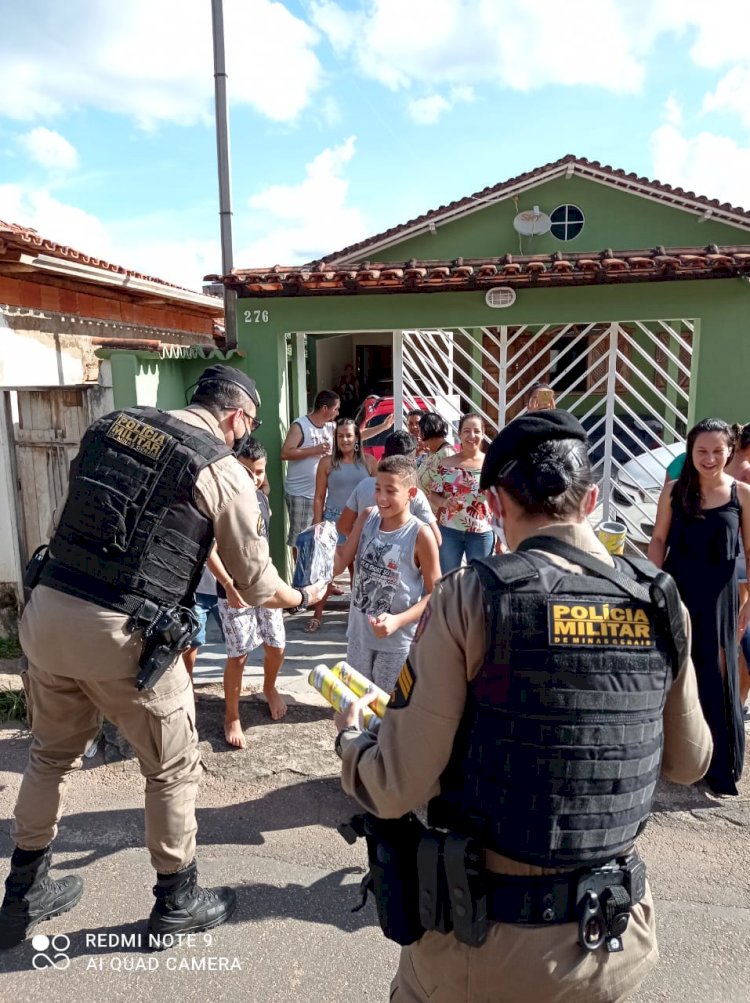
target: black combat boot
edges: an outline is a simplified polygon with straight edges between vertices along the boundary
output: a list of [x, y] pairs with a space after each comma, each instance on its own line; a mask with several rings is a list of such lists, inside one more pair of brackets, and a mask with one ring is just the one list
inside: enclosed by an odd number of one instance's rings
[[58, 881], [52, 880], [48, 875], [51, 859], [51, 846], [41, 850], [24, 850], [16, 848], [11, 858], [11, 871], [5, 882], [6, 891], [0, 912], [0, 949], [6, 949], [20, 944], [40, 922], [60, 915], [72, 909], [81, 899], [83, 891], [83, 880], [76, 876], [67, 876]]
[[226, 886], [211, 890], [201, 888], [197, 883], [197, 865], [193, 862], [174, 874], [157, 874], [157, 883], [153, 889], [156, 901], [148, 921], [149, 947], [157, 950], [177, 944], [176, 935], [200, 932], [217, 926], [229, 919], [236, 908], [236, 896], [234, 891]]

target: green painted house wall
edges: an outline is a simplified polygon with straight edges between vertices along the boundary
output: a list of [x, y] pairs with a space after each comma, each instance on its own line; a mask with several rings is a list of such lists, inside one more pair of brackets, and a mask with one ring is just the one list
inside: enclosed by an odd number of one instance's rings
[[[319, 336], [349, 332], [428, 327], [473, 328], [502, 324], [628, 321], [662, 318], [692, 318], [696, 323], [690, 421], [714, 414], [731, 421], [748, 419], [746, 376], [750, 365], [750, 284], [739, 279], [726, 279], [659, 283], [518, 290], [516, 303], [510, 308], [495, 311], [486, 306], [483, 293], [364, 295], [340, 297], [300, 297], [239, 301], [239, 345], [247, 355], [245, 368], [258, 380], [264, 400], [262, 437], [269, 450], [269, 474], [272, 508], [278, 515], [282, 510], [282, 464], [279, 458], [280, 445], [293, 408], [286, 374], [286, 335], [300, 331]], [[285, 555], [282, 519], [271, 519], [272, 555], [282, 568]], [[267, 311], [268, 321], [261, 324], [245, 322], [259, 309]]]
[[[670, 246], [732, 245], [750, 243], [750, 227], [743, 229], [709, 219], [701, 223], [699, 215], [588, 179], [575, 176], [569, 180], [556, 179], [531, 187], [518, 197], [518, 205], [510, 198], [438, 226], [434, 235], [426, 231], [422, 234], [373, 252], [359, 251], [346, 260], [399, 261], [412, 258], [432, 260], [439, 259], [495, 257], [505, 254], [549, 254], [555, 251], [600, 251], [605, 248], [630, 249]], [[560, 204], [578, 205], [585, 217], [584, 227], [578, 237], [570, 241], [557, 240], [551, 233], [522, 238], [513, 228], [513, 220], [519, 211], [530, 209], [535, 205], [548, 214]]]
[[[573, 323], [688, 318], [696, 321], [691, 390], [690, 421], [713, 414], [729, 420], [748, 420], [746, 376], [750, 365], [750, 284], [738, 279], [726, 279], [556, 288], [518, 289], [515, 306], [498, 311], [486, 307], [483, 293], [449, 293], [286, 297], [240, 300], [238, 304], [238, 337], [240, 354], [226, 360], [256, 378], [261, 397], [263, 425], [257, 435], [267, 448], [272, 510], [270, 551], [279, 569], [287, 565], [280, 445], [305, 393], [298, 390], [295, 360], [288, 347], [297, 331], [309, 334], [308, 372], [313, 391], [317, 390], [315, 343], [333, 335], [427, 327], [464, 328], [479, 336], [481, 326], [557, 323]], [[427, 232], [375, 252], [357, 252], [350, 260], [447, 259], [525, 254], [673, 246], [735, 245], [750, 243], [750, 230], [708, 220], [700, 223], [699, 215], [575, 175], [530, 186], [515, 202], [510, 198], [438, 227], [435, 236]], [[114, 352], [111, 357], [115, 403], [120, 407], [139, 403], [171, 408], [184, 407], [186, 390], [212, 360], [163, 360], [137, 353]], [[585, 226], [577, 240], [562, 242], [549, 235], [521, 239], [511, 225], [517, 212], [537, 205], [547, 213], [562, 203], [574, 203], [584, 212]]]

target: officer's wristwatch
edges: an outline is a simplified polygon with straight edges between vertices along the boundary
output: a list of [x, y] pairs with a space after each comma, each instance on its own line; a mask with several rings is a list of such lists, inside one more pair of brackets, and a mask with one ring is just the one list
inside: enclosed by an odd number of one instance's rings
[[308, 589], [301, 587], [295, 587], [300, 594], [302, 602], [296, 606], [290, 608], [290, 613], [297, 613], [304, 609], [308, 608], [310, 603], [310, 597]]

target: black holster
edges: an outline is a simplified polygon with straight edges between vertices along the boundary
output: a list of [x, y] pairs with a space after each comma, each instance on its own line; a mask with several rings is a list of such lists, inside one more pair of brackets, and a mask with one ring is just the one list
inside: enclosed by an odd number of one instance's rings
[[[177, 606], [169, 609], [157, 609], [152, 602], [145, 601], [141, 613], [132, 615], [130, 622], [132, 628], [143, 627], [144, 642], [135, 685], [138, 690], [151, 689], [173, 663], [178, 654], [187, 649], [199, 631], [199, 623], [192, 609]], [[155, 610], [154, 618], [149, 620], [152, 606]]]
[[28, 562], [24, 571], [23, 582], [24, 587], [30, 590], [35, 588], [49, 559], [49, 552], [48, 545], [44, 544], [37, 548]]
[[370, 892], [374, 895], [380, 926], [385, 936], [403, 946], [407, 946], [421, 938], [425, 930], [420, 921], [418, 876], [416, 865], [418, 846], [424, 831], [424, 826], [412, 812], [398, 819], [381, 819], [369, 813], [363, 813], [338, 826], [338, 830], [349, 843], [353, 844], [357, 838], [364, 837], [367, 845], [369, 869], [361, 883], [362, 901], [355, 911], [364, 905]]

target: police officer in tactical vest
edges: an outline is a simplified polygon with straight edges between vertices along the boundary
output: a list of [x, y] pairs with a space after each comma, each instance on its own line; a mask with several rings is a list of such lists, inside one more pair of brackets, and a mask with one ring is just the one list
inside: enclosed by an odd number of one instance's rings
[[[475, 562], [443, 578], [434, 591], [377, 737], [358, 728], [357, 717], [367, 697], [337, 719], [344, 788], [368, 810], [360, 833], [367, 834], [381, 925], [404, 946], [390, 999], [396, 1003], [566, 1001], [607, 1003], [627, 998], [657, 961], [653, 900], [633, 843], [647, 821], [658, 776], [687, 785], [704, 776], [713, 744], [698, 701], [695, 673], [689, 655], [689, 623], [671, 579], [646, 562], [610, 558], [586, 521], [597, 503], [583, 426], [563, 410], [546, 410], [511, 421], [490, 446], [480, 480], [493, 511], [501, 520], [512, 553]], [[428, 802], [428, 828], [406, 813]], [[398, 919], [388, 908], [401, 895]]]
[[36, 563], [36, 583], [20, 625], [20, 639], [29, 664], [25, 679], [33, 740], [11, 831], [16, 844], [0, 915], [0, 948], [19, 944], [39, 922], [68, 911], [80, 900], [84, 883], [75, 875], [53, 881], [48, 872], [66, 781], [99, 731], [102, 715], [115, 724], [135, 751], [145, 778], [146, 840], [156, 872], [155, 903], [147, 925], [151, 947], [165, 946], [165, 935], [195, 932], [222, 924], [234, 911], [237, 897], [229, 887], [206, 891], [197, 884], [195, 799], [201, 773], [192, 685], [178, 655], [194, 636], [193, 594], [213, 543], [247, 604], [278, 608], [314, 603], [325, 593], [322, 582], [301, 591], [284, 584], [270, 560], [265, 536], [259, 535], [260, 516], [254, 485], [232, 452], [260, 423], [255, 414], [260, 403], [254, 380], [232, 366], [214, 365], [204, 370], [188, 408], [168, 413], [144, 406], [121, 410], [97, 420], [87, 431], [70, 471], [69, 492], [44, 559]]

